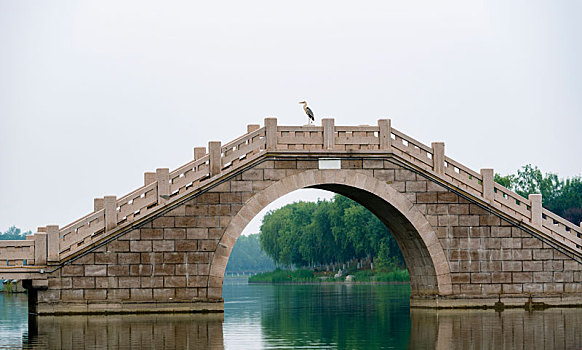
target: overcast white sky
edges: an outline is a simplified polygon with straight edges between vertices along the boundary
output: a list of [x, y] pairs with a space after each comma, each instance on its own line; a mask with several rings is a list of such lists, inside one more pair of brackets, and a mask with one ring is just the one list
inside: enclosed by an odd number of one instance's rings
[[[191, 159], [193, 146], [206, 145], [209, 140], [228, 141], [245, 132], [247, 123], [262, 123], [264, 116], [278, 116], [280, 124], [305, 124], [305, 118], [298, 101], [307, 99], [319, 120], [323, 116], [336, 118], [336, 125], [375, 124], [379, 117], [390, 117], [394, 127], [423, 142], [445, 141], [447, 154], [475, 170], [488, 166], [503, 174], [512, 173], [528, 162], [565, 177], [581, 175], [582, 87], [582, 1], [367, 1], [232, 1], [156, 1], [0, 1], [0, 231], [14, 225], [28, 231], [47, 224], [64, 225], [92, 211], [92, 198], [112, 194], [120, 196], [142, 185], [143, 173], [159, 167], [175, 168]], [[322, 196], [298, 192], [284, 201]], [[257, 232], [260, 220], [256, 220], [246, 232]]]

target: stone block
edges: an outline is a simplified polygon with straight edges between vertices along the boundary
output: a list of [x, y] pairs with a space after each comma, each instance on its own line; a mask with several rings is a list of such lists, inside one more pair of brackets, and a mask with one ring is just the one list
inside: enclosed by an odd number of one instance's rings
[[523, 289], [522, 284], [512, 283], [514, 284], [504, 284], [502, 285], [502, 289], [503, 293], [508, 294], [519, 294], [523, 293]]
[[543, 262], [541, 261], [523, 261], [523, 271], [543, 271]]
[[198, 289], [196, 288], [176, 288], [175, 291], [176, 295], [176, 299], [181, 300], [190, 300], [198, 297]]
[[454, 203], [458, 202], [458, 197], [456, 194], [449, 192], [440, 192], [442, 193], [438, 193], [437, 198], [438, 203]]
[[481, 286], [482, 294], [487, 295], [499, 295], [501, 292], [501, 284], [484, 284]]
[[199, 240], [198, 243], [198, 250], [203, 252], [208, 251], [215, 251], [218, 243], [218, 240]]
[[[220, 193], [220, 203], [222, 204], [237, 203], [242, 203], [242, 199], [241, 192], [231, 192], [227, 193]], [[204, 227], [206, 226], [202, 226], [200, 227]]]
[[496, 272], [501, 271], [501, 261], [481, 261], [480, 264], [480, 271], [485, 272]]
[[523, 292], [526, 293], [542, 293], [543, 291], [543, 284], [539, 283], [523, 283], [522, 288], [523, 286]]
[[533, 280], [533, 276], [532, 272], [512, 272], [512, 282], [517, 283], [525, 283], [532, 282]]
[[198, 217], [197, 226], [200, 227], [204, 227], [208, 228], [213, 227], [219, 227], [220, 225], [219, 218], [215, 216], [200, 216], [202, 217]]
[[406, 183], [405, 188], [407, 192], [426, 192], [426, 181], [406, 181]]
[[531, 249], [532, 248], [542, 248], [542, 241], [539, 240], [539, 239], [531, 237], [532, 238], [522, 238], [522, 247]]
[[169, 288], [186, 287], [186, 277], [184, 276], [164, 276], [164, 287]]
[[469, 214], [474, 215], [489, 215], [489, 213], [483, 208], [475, 204], [469, 204]]
[[537, 283], [552, 282], [553, 280], [553, 273], [551, 272], [533, 272], [533, 281]]
[[[159, 228], [174, 227], [174, 223], [175, 223], [174, 217], [170, 216], [165, 216], [154, 219], [152, 223], [152, 227], [155, 229]], [[142, 239], [148, 239], [150, 238], [144, 237], [144, 229], [142, 229], [141, 236], [142, 234]]]
[[553, 260], [549, 261], [545, 261], [543, 262], [544, 266], [544, 271], [563, 271], [563, 261], [557, 260]]
[[146, 288], [148, 289], [143, 289], [134, 288], [130, 289], [130, 299], [132, 300], [141, 301], [145, 301], [152, 300], [153, 294], [152, 289]]
[[446, 192], [449, 190], [439, 184], [431, 181], [427, 181], [427, 191], [430, 192]]
[[176, 241], [175, 242], [175, 247], [176, 251], [196, 251], [198, 247], [197, 240], [178, 240]]
[[572, 271], [568, 271], [562, 272], [556, 271], [558, 272], [554, 272], [554, 282], [573, 282], [573, 273]]
[[112, 265], [107, 267], [107, 275], [110, 276], [128, 276], [129, 274], [129, 265]]
[[532, 250], [533, 254], [533, 259], [536, 260], [549, 260], [553, 259], [553, 250], [551, 249], [534, 249]]
[[163, 261], [163, 253], [159, 252], [153, 253], [155, 252], [151, 252], [147, 253], [141, 253], [141, 263], [144, 264], [161, 264]]
[[202, 194], [195, 198], [194, 199], [194, 203], [192, 204], [219, 204], [220, 200], [219, 193], [213, 193], [207, 192]]
[[252, 181], [231, 181], [231, 191], [236, 192], [248, 192], [252, 191]]
[[210, 263], [210, 260], [209, 253], [205, 252], [189, 252], [188, 251], [187, 256], [188, 263]]
[[208, 228], [190, 228], [186, 229], [186, 238], [189, 239], [206, 239], [208, 238], [209, 230]]
[[491, 214], [489, 215], [480, 215], [480, 225], [489, 226], [495, 226], [500, 225], [501, 221], [500, 218]]
[[196, 227], [198, 218], [200, 218], [198, 216], [194, 217], [195, 216], [187, 216], [183, 217], [176, 217], [175, 220], [175, 227], [179, 228], [183, 228]]
[[173, 252], [169, 253], [164, 253], [164, 263], [169, 264], [181, 264], [186, 262], [186, 254], [182, 252]]
[[129, 241], [127, 241], [115, 240], [115, 241], [108, 243], [107, 246], [106, 250], [112, 252], [128, 252], [129, 250]]
[[[141, 239], [144, 240], [160, 240], [164, 238], [163, 235], [163, 229], [159, 228], [154, 229], [148, 228], [143, 228], [145, 229], [141, 229]], [[173, 222], [173, 217], [172, 220]]]
[[108, 300], [116, 300], [114, 301], [128, 300], [129, 298], [130, 292], [129, 294], [129, 289], [112, 289], [108, 291], [108, 295], [107, 296]]
[[419, 203], [436, 203], [437, 201], [437, 193], [418, 193], [416, 197], [416, 202]]
[[564, 285], [561, 283], [544, 283], [543, 285], [544, 293], [563, 293], [564, 291]]
[[475, 215], [458, 215], [458, 225], [461, 226], [479, 226], [479, 216]]
[[151, 276], [153, 273], [153, 266], [148, 264], [139, 264], [137, 265], [130, 265], [130, 273], [128, 273], [132, 276]]
[[153, 251], [156, 252], [169, 252], [174, 251], [175, 247], [175, 241], [171, 240], [164, 240], [162, 241], [153, 241]]
[[[449, 214], [449, 205], [445, 204], [426, 204], [427, 212], [427, 214], [434, 215]], [[418, 194], [417, 196], [417, 201], [418, 199]], [[419, 205], [418, 203], [417, 206]]]
[[477, 284], [462, 284], [460, 285], [461, 289], [461, 294], [463, 294], [476, 295], [481, 294], [481, 285]]
[[459, 225], [459, 216], [455, 215], [439, 215], [438, 218], [438, 226], [455, 226]]
[[509, 227], [496, 226], [492, 226], [491, 229], [491, 236], [493, 237], [506, 238], [510, 238], [511, 236], [511, 228]]
[[512, 277], [510, 272], [493, 272], [492, 271], [491, 276], [492, 283], [511, 283], [512, 281]]
[[196, 276], [190, 276], [187, 281], [187, 285], [189, 288], [196, 287], [207, 287], [208, 285], [208, 276], [203, 276], [200, 275]]
[[[442, 206], [447, 206], [448, 208], [448, 214], [455, 215], [468, 215], [469, 213], [469, 205], [467, 204], [451, 204], [447, 205], [445, 204]], [[478, 219], [477, 217], [477, 221], [478, 223]], [[461, 219], [462, 218], [458, 219], [461, 220]]]
[[134, 277], [119, 277], [118, 280], [118, 284], [119, 288], [135, 288], [135, 287], [140, 285], [140, 277]]
[[61, 293], [61, 300], [66, 302], [67, 301], [77, 301], [84, 300], [84, 290], [82, 289], [73, 289], [69, 290], [62, 290]]
[[[244, 171], [242, 174], [242, 180], [262, 180], [264, 179], [263, 174], [263, 169], [251, 169]], [[296, 168], [296, 161], [291, 161], [294, 163], [292, 168]], [[277, 169], [277, 163], [280, 162], [287, 162], [285, 161], [276, 161], [275, 165]]]
[[512, 259], [517, 260], [532, 260], [532, 253], [531, 249], [514, 249], [512, 252]]
[[80, 265], [65, 265], [61, 270], [61, 275], [64, 276], [83, 276], [84, 274], [84, 266]]
[[118, 253], [118, 257], [117, 258], [118, 264], [139, 264], [141, 260], [141, 253]]
[[395, 172], [395, 181], [416, 181], [417, 179], [416, 175], [415, 173], [408, 170], [402, 169], [396, 169]]
[[162, 288], [163, 286], [163, 277], [156, 277], [142, 276], [140, 279], [141, 284], [141, 288]]
[[151, 252], [152, 250], [152, 241], [130, 241], [130, 251], [133, 252]]
[[72, 287], [75, 289], [80, 289], [95, 288], [95, 278], [93, 277], [73, 277], [72, 280]]
[[88, 289], [84, 291], [84, 298], [87, 300], [103, 300], [107, 299], [107, 289]]
[[474, 284], [491, 283], [491, 273], [481, 272], [479, 273], [471, 273], [471, 278], [470, 282]]
[[171, 288], [165, 288], [161, 289], [153, 289], [153, 296], [154, 300], [170, 300], [175, 298], [175, 289]]
[[264, 180], [276, 180], [274, 181], [280, 180], [286, 177], [286, 174], [284, 169], [265, 169], [264, 172]]
[[198, 274], [197, 264], [176, 264], [175, 269], [175, 274], [178, 275], [184, 275], [193, 276]]
[[297, 168], [300, 169], [318, 169], [319, 164], [318, 160], [297, 160]]
[[95, 264], [104, 264], [108, 265], [113, 264], [117, 264], [117, 253], [109, 252], [106, 252], [102, 253], [94, 253], [94, 258]]
[[94, 262], [94, 255], [93, 253], [89, 253], [82, 256], [81, 256], [73, 261], [72, 260], [72, 265], [80, 265], [93, 264]]
[[395, 180], [395, 174], [394, 170], [390, 169], [389, 170], [385, 169], [379, 169], [373, 171], [373, 175], [377, 180], [385, 182], [391, 182]]
[[105, 265], [86, 265], [84, 268], [84, 272], [85, 276], [106, 276], [107, 270], [107, 266]]
[[195, 204], [193, 205], [186, 205], [185, 208], [185, 216], [208, 215], [208, 205], [202, 204]]
[[502, 270], [507, 272], [508, 271], [517, 272], [522, 271], [522, 262], [520, 261], [502, 261]]

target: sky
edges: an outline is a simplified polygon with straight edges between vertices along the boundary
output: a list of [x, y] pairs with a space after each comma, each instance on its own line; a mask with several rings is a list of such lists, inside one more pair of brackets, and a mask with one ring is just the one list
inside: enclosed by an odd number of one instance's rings
[[[29, 231], [51, 223], [64, 226], [92, 211], [93, 198], [108, 195], [122, 196], [142, 185], [144, 172], [163, 167], [173, 169], [192, 159], [194, 146], [204, 146], [211, 140], [229, 141], [245, 133], [247, 124], [262, 124], [265, 117], [277, 116], [279, 124], [302, 125], [306, 120], [298, 101], [307, 100], [317, 118], [334, 117], [336, 125], [375, 125], [379, 118], [391, 118], [393, 127], [424, 143], [444, 141], [446, 155], [475, 170], [491, 167], [503, 175], [530, 163], [565, 178], [582, 174], [580, 134], [582, 130], [582, 20], [582, 1], [292, 1], [170, 1], [160, 2], [138, 1], [0, 1], [0, 232], [13, 225]], [[297, 191], [266, 209], [272, 209], [291, 201], [329, 198], [330, 193]], [[261, 214], [244, 231], [258, 232]]]

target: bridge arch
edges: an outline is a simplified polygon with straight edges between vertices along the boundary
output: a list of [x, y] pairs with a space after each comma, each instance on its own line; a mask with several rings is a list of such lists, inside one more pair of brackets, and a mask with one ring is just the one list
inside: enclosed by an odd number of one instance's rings
[[412, 296], [433, 295], [448, 295], [452, 293], [450, 269], [445, 253], [434, 230], [424, 215], [405, 195], [399, 192], [386, 183], [364, 173], [353, 170], [340, 169], [336, 170], [322, 170], [312, 169], [283, 178], [251, 197], [231, 220], [222, 236], [210, 265], [209, 289], [214, 289], [214, 295], [221, 295], [222, 284], [227, 263], [235, 243], [246, 226], [262, 209], [275, 200], [288, 193], [305, 188], [318, 188], [340, 194], [352, 199], [364, 206], [373, 213], [388, 227], [400, 247], [411, 277]]

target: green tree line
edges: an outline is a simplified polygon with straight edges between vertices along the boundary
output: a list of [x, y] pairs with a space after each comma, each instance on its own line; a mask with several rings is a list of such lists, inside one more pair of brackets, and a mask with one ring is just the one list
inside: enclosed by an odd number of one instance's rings
[[500, 184], [514, 191], [523, 197], [527, 198], [529, 194], [542, 194], [542, 205], [549, 210], [577, 225], [582, 221], [582, 178], [578, 176], [571, 178], [559, 178], [557, 174], [551, 173], [542, 174], [541, 170], [536, 166], [528, 164], [519, 169], [516, 174], [512, 174], [504, 176], [495, 173], [495, 181]]
[[264, 216], [260, 232], [260, 241], [262, 249], [279, 265], [286, 266], [313, 266], [347, 262], [353, 259], [374, 258], [377, 267], [389, 268], [404, 267], [404, 261], [398, 245], [384, 224], [368, 210], [359, 204], [343, 196], [337, 195], [330, 200], [321, 200], [317, 202], [297, 202], [269, 212]]
[[21, 232], [21, 229], [14, 226], [11, 226], [8, 230], [4, 232], [0, 232], [0, 240], [24, 240], [26, 239], [26, 235], [29, 235], [33, 233], [30, 231], [25, 232]]

